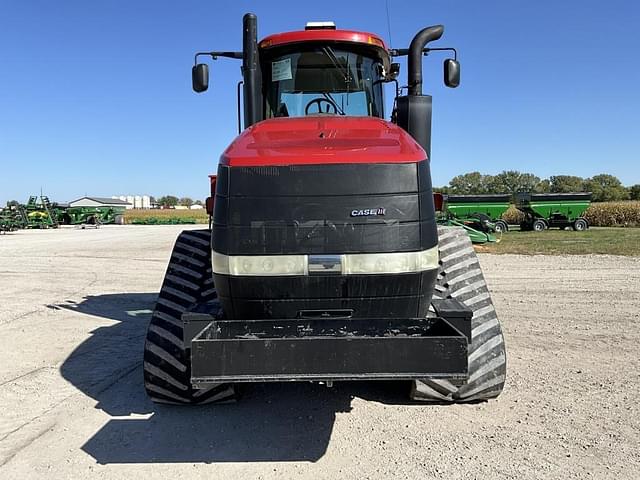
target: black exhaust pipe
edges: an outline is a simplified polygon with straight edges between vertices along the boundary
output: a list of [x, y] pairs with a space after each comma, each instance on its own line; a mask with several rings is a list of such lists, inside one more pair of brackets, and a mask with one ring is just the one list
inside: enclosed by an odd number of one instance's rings
[[424, 47], [430, 42], [440, 39], [444, 31], [444, 25], [435, 25], [423, 29], [415, 35], [411, 42], [409, 49], [408, 66], [408, 91], [409, 95], [422, 95], [422, 60]]
[[243, 63], [242, 70], [244, 85], [243, 83], [244, 103], [244, 127], [246, 128], [262, 120], [261, 70], [259, 60], [257, 38], [257, 15], [250, 13], [246, 13], [243, 18]]
[[422, 94], [422, 64], [423, 50], [429, 42], [439, 39], [444, 31], [444, 26], [438, 25], [424, 28], [415, 35], [410, 45], [408, 56], [408, 95], [397, 98], [397, 121], [399, 126], [408, 132], [425, 151], [430, 160], [431, 134], [432, 96]]

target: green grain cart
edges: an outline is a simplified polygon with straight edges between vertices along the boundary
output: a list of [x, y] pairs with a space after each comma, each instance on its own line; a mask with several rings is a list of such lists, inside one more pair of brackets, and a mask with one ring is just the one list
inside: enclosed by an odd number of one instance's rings
[[493, 229], [497, 232], [506, 232], [508, 229], [508, 225], [501, 217], [508, 209], [510, 205], [510, 194], [497, 194], [495, 195], [450, 195], [446, 196], [446, 203], [445, 207], [448, 214], [454, 218], [464, 223], [473, 223], [479, 225], [481, 230], [485, 230], [488, 223], [493, 224]]
[[433, 193], [436, 218], [438, 225], [460, 227], [464, 229], [469, 237], [473, 244], [483, 244], [489, 242], [496, 242], [497, 240], [493, 234], [495, 231], [495, 224], [485, 217], [475, 217], [459, 212], [461, 217], [457, 217], [448, 210], [448, 195], [439, 193]]
[[521, 224], [521, 230], [527, 230], [542, 231], [549, 228], [556, 227], [563, 229], [570, 226], [577, 231], [585, 231], [589, 226], [588, 221], [582, 216], [591, 203], [591, 192], [582, 192], [580, 193], [558, 193], [544, 194], [522, 193], [516, 194], [516, 208], [525, 214], [525, 219]]
[[72, 225], [86, 225], [118, 224], [120, 225], [124, 223], [124, 218], [125, 208], [112, 206], [78, 207], [72, 207], [62, 204], [58, 204], [59, 216], [63, 224]]

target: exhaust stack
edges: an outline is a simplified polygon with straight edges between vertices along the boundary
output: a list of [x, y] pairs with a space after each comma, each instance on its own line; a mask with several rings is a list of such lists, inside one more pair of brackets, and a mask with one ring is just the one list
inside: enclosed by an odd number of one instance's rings
[[423, 50], [428, 43], [440, 39], [444, 31], [444, 25], [438, 25], [425, 28], [417, 33], [412, 40], [409, 48], [408, 67], [408, 77], [409, 95], [422, 95], [422, 64]]
[[246, 13], [243, 18], [243, 61], [242, 70], [244, 85], [243, 84], [244, 98], [244, 127], [247, 128], [256, 123], [262, 119], [261, 78], [261, 74], [258, 51], [257, 34], [257, 15], [250, 13]]
[[397, 98], [398, 125], [409, 133], [422, 147], [430, 160], [431, 135], [432, 96], [422, 94], [422, 64], [423, 50], [427, 44], [440, 38], [444, 31], [444, 26], [437, 25], [424, 28], [415, 35], [410, 45], [408, 57], [408, 95]]

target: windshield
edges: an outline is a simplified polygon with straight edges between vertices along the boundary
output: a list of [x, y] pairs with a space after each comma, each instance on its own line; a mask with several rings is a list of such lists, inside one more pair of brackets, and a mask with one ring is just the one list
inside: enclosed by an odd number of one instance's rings
[[327, 46], [308, 47], [308, 48], [270, 58], [263, 66], [263, 80], [265, 84], [265, 117], [292, 117], [322, 114], [383, 117], [382, 65], [378, 59], [355, 52]]

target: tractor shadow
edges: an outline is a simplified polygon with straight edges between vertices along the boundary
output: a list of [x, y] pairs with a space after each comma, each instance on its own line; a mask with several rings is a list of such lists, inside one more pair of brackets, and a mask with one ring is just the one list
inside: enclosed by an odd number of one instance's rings
[[70, 310], [80, 314], [112, 319], [114, 324], [98, 328], [65, 360], [60, 369], [62, 376], [97, 403], [96, 407], [110, 415], [110, 420], [83, 445], [82, 449], [100, 464], [129, 463], [195, 463], [284, 461], [318, 461], [326, 452], [337, 413], [350, 412], [353, 397], [391, 404], [408, 404], [408, 386], [397, 382], [344, 382], [335, 384], [333, 388], [311, 383], [268, 383], [243, 385], [239, 402], [227, 405], [181, 406], [157, 405], [148, 400], [143, 388], [141, 363], [145, 332], [157, 295], [143, 292], [86, 296], [80, 303], [68, 302], [48, 306], [52, 308]]

